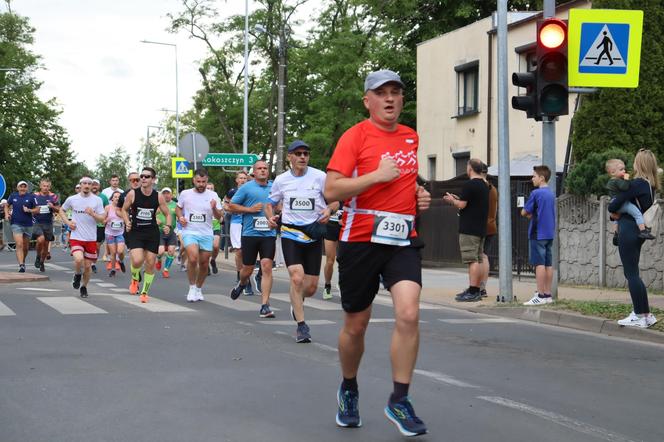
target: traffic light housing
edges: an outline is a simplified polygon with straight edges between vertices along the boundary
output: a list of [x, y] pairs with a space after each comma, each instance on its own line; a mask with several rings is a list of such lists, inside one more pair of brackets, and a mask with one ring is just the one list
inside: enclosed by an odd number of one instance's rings
[[526, 112], [527, 118], [534, 118], [539, 121], [537, 107], [538, 102], [536, 94], [537, 92], [537, 80], [536, 71], [530, 72], [517, 72], [512, 74], [512, 83], [516, 86], [526, 88], [526, 95], [522, 96], [514, 96], [511, 101], [513, 109], [522, 110]]
[[568, 114], [568, 97], [569, 93], [568, 78], [568, 35], [567, 21], [554, 18], [546, 18], [537, 21], [537, 37], [536, 60], [537, 64], [536, 77], [536, 85], [537, 117], [555, 117]]

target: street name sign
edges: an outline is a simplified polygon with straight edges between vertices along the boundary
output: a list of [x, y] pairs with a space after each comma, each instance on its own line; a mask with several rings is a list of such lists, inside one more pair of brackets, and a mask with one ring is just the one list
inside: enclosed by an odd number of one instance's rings
[[193, 178], [193, 170], [190, 163], [188, 162], [186, 158], [178, 157], [172, 157], [171, 160], [172, 178]]
[[643, 24], [643, 10], [617, 10], [571, 9], [569, 13], [568, 32], [568, 78], [569, 86], [582, 87], [607, 87], [638, 88]]
[[207, 167], [211, 166], [236, 167], [246, 167], [253, 166], [254, 163], [258, 161], [259, 157], [254, 154], [224, 153], [208, 153], [202, 164]]

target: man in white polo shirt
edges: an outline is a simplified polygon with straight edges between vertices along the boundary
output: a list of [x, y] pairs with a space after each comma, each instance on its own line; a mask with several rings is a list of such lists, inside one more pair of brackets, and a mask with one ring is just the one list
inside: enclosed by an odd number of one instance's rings
[[[97, 222], [104, 222], [105, 216], [102, 200], [91, 192], [93, 181], [88, 176], [80, 179], [81, 190], [78, 194], [68, 197], [59, 210], [61, 221], [69, 227], [71, 234], [69, 242], [71, 253], [74, 259], [75, 271], [72, 283], [74, 289], [79, 289], [81, 298], [88, 298], [87, 287], [90, 278], [91, 266], [97, 259]], [[71, 209], [72, 220], [68, 220], [67, 211]]]
[[223, 214], [221, 209], [222, 203], [217, 193], [207, 189], [208, 173], [204, 168], [200, 168], [195, 171], [193, 178], [194, 188], [181, 192], [176, 208], [178, 220], [182, 226], [182, 241], [186, 250], [188, 263], [187, 272], [190, 286], [187, 296], [187, 302], [203, 301], [202, 286], [207, 276], [210, 257], [213, 249], [213, 234], [212, 221], [213, 217], [219, 219]]

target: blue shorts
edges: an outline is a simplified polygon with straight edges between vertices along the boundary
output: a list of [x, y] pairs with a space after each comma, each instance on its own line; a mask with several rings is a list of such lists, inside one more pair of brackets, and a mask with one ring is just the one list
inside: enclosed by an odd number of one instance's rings
[[199, 248], [199, 250], [212, 252], [213, 248], [213, 236], [186, 234], [182, 236], [182, 241], [186, 249], [190, 245], [196, 244]]
[[552, 246], [553, 240], [529, 240], [530, 250], [530, 265], [536, 266], [543, 265], [547, 267], [552, 267]]
[[109, 235], [108, 234], [105, 236], [106, 242], [108, 245], [115, 244], [125, 243], [125, 240], [123, 235], [115, 235], [117, 236]]
[[32, 237], [33, 230], [33, 226], [23, 226], [16, 224], [11, 224], [11, 229], [13, 234], [16, 235], [22, 234], [23, 236]]

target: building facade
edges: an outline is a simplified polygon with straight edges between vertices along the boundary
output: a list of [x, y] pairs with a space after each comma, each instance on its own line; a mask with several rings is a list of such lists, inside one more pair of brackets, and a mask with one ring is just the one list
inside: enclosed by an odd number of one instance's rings
[[[497, 37], [495, 15], [419, 44], [417, 52], [417, 129], [420, 139], [418, 157], [421, 176], [430, 181], [448, 180], [464, 173], [467, 159], [479, 158], [491, 165], [496, 165], [498, 157], [497, 91]], [[536, 22], [543, 14], [535, 12], [509, 12], [508, 17], [508, 97], [525, 94], [525, 89], [511, 85], [511, 73], [532, 71], [536, 46]], [[542, 124], [526, 117], [525, 112], [512, 109], [509, 104], [509, 137], [510, 159], [516, 159], [530, 155], [542, 156]], [[570, 115], [560, 117], [556, 125], [556, 158], [558, 166], [563, 164], [569, 135], [571, 119], [577, 96], [570, 93], [569, 100]], [[556, 17], [567, 20], [570, 8], [590, 9], [591, 3], [586, 0], [576, 0], [557, 7]]]

